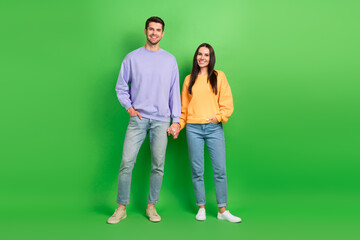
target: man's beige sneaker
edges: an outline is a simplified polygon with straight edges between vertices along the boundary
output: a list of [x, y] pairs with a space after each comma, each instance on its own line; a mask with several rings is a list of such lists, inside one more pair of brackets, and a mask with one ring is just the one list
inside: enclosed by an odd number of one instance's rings
[[147, 208], [146, 211], [146, 215], [152, 223], [153, 222], [159, 222], [161, 221], [161, 217], [158, 215], [154, 206], [151, 206]]
[[123, 219], [127, 217], [126, 213], [126, 209], [124, 209], [120, 207], [116, 209], [114, 213], [107, 221], [107, 223], [111, 224], [115, 224], [119, 222]]

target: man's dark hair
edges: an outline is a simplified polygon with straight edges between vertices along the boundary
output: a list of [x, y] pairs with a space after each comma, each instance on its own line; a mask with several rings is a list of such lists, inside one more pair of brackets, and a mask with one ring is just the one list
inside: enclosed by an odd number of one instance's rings
[[164, 31], [165, 24], [163, 20], [159, 17], [153, 16], [149, 18], [148, 18], [145, 25], [145, 29], [147, 29], [149, 25], [150, 22], [153, 22], [162, 24], [162, 30]]

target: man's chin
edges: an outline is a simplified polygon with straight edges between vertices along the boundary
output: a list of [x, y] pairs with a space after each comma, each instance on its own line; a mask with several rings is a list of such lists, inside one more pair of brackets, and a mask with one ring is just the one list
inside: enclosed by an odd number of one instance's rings
[[152, 41], [148, 39], [147, 42], [152, 45], [157, 45], [160, 41], [161, 40], [154, 42], [152, 42]]

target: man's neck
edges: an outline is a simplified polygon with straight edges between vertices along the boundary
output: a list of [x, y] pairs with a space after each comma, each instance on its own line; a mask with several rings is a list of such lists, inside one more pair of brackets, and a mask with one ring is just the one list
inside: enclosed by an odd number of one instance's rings
[[159, 44], [153, 45], [148, 43], [148, 42], [145, 44], [145, 48], [148, 50], [153, 51], [159, 51], [160, 49]]

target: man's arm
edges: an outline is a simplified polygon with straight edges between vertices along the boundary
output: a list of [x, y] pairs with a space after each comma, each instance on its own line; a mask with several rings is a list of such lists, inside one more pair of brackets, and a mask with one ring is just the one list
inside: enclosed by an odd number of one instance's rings
[[180, 129], [179, 120], [181, 112], [180, 90], [179, 83], [179, 76], [178, 67], [176, 62], [175, 60], [175, 64], [172, 75], [169, 99], [169, 104], [170, 112], [172, 120], [172, 124], [169, 128], [167, 132], [173, 134], [173, 137], [175, 139], [177, 138], [178, 132], [175, 136], [173, 133], [173, 129], [175, 129], [179, 128], [180, 131]]
[[116, 86], [116, 91], [118, 99], [121, 105], [126, 109], [130, 116], [138, 116], [141, 120], [142, 118], [139, 112], [135, 110], [132, 106], [130, 96], [130, 92], [129, 85], [131, 81], [131, 73], [129, 65], [129, 61], [126, 56], [124, 60], [122, 63], [121, 67]]
[[127, 57], [126, 56], [124, 60], [122, 63], [115, 90], [116, 90], [117, 95], [118, 99], [121, 105], [127, 110], [131, 107], [132, 107], [130, 96], [130, 92], [129, 85], [131, 82], [131, 74], [129, 65]]

